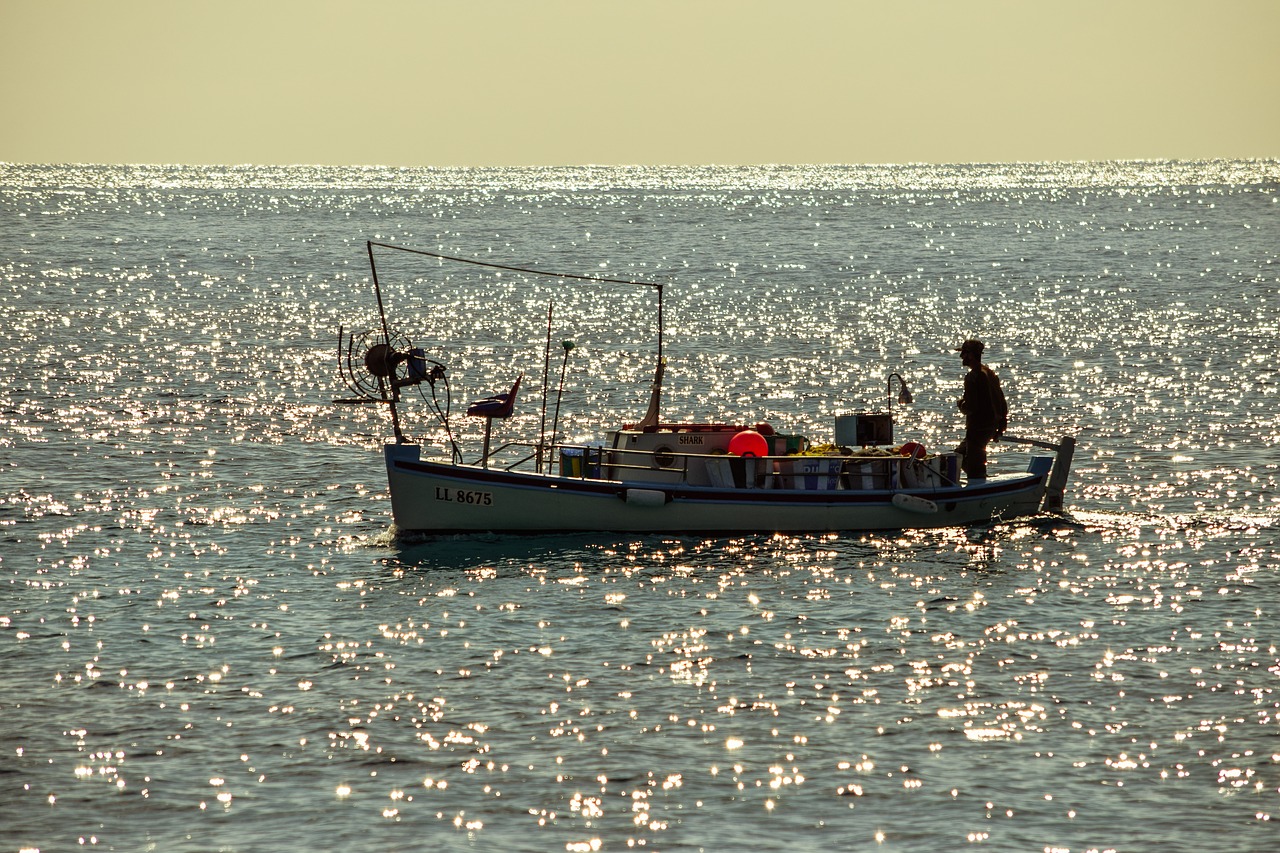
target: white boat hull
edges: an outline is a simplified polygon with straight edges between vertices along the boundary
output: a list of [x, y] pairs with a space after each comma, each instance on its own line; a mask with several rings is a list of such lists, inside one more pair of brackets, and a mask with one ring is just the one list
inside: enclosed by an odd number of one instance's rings
[[632, 532], [721, 533], [823, 532], [963, 526], [1036, 514], [1040, 511], [1052, 458], [1034, 456], [1026, 474], [1002, 474], [986, 481], [949, 487], [884, 490], [825, 490], [722, 488], [558, 476], [550, 474], [516, 472], [421, 459], [417, 444], [388, 444], [384, 447], [394, 520], [400, 533], [628, 531]]

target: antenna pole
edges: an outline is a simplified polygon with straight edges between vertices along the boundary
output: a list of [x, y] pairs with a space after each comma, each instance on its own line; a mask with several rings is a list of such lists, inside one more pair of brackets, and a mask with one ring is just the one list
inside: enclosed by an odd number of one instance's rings
[[540, 473], [542, 472], [544, 452], [546, 448], [546, 423], [547, 405], [549, 393], [549, 357], [552, 333], [552, 317], [554, 300], [550, 300], [548, 305], [547, 324], [547, 333], [544, 356], [544, 371], [542, 393], [542, 406], [540, 432], [540, 437], [538, 448], [536, 470]]
[[558, 433], [558, 423], [561, 401], [563, 393], [567, 363], [570, 351], [574, 348], [573, 342], [569, 340], [565, 340], [562, 344], [564, 352], [556, 403], [551, 440], [551, 444], [554, 445], [557, 439]]
[[662, 284], [657, 285], [658, 295], [658, 359], [660, 363], [663, 358], [664, 317], [663, 314], [663, 302], [664, 288]]

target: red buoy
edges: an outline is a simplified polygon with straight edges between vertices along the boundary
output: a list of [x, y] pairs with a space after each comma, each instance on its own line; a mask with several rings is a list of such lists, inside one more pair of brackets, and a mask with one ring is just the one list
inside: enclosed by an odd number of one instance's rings
[[903, 456], [915, 459], [923, 459], [927, 454], [927, 448], [921, 443], [915, 441], [904, 443], [898, 450], [899, 454]]
[[748, 429], [737, 432], [731, 439], [728, 448], [729, 453], [744, 457], [760, 457], [767, 456], [769, 452], [769, 445], [767, 440], [758, 432], [752, 429]]

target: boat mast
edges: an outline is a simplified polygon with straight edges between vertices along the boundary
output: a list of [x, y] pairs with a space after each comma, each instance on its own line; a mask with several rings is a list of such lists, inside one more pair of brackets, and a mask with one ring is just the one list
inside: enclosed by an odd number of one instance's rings
[[663, 297], [664, 289], [662, 284], [655, 285], [658, 291], [658, 352], [654, 378], [648, 408], [645, 415], [635, 428], [640, 429], [656, 426], [660, 421], [661, 394], [666, 362], [663, 352], [664, 323], [663, 316]]
[[[388, 382], [388, 377], [393, 375], [394, 367], [389, 364], [383, 364], [380, 369], [372, 369], [378, 379], [383, 401], [387, 403], [391, 414], [394, 435], [397, 444], [406, 444], [406, 439], [401, 429], [397, 406], [398, 398], [398, 389], [393, 381]], [[394, 354], [374, 258], [372, 241], [366, 241], [367, 249], [385, 348], [383, 352], [387, 354]]]

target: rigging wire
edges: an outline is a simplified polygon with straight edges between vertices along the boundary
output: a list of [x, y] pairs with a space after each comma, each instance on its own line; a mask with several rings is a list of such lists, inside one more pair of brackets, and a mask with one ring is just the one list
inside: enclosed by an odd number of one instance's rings
[[[528, 275], [601, 284], [614, 284], [647, 287], [657, 289], [657, 354], [659, 366], [664, 363], [664, 283], [590, 275], [555, 272], [495, 263], [447, 255], [441, 253], [369, 240], [366, 245], [384, 340], [389, 343], [391, 338], [373, 251], [375, 247], [464, 264]], [[460, 453], [449, 424], [449, 385], [445, 378], [446, 403], [442, 411], [436, 392], [434, 381], [430, 381], [432, 392], [429, 402], [419, 387], [419, 394], [442, 423], [451, 447], [451, 454], [455, 462], [460, 461]], [[398, 442], [404, 441], [396, 405], [397, 389], [393, 383], [389, 396], [383, 382], [383, 377], [379, 377], [381, 396], [389, 402], [394, 430]], [[543, 423], [539, 446], [539, 470], [541, 466], [545, 437], [546, 404], [549, 392], [549, 364], [544, 366]], [[552, 309], [548, 308], [548, 363], [551, 332]], [[566, 341], [566, 363], [568, 349], [573, 345]], [[563, 366], [560, 386], [563, 392]], [[559, 402], [558, 398], [556, 416], [558, 422]]]
[[571, 279], [602, 283], [623, 284], [652, 287], [660, 290], [665, 286], [661, 283], [626, 279], [619, 279], [597, 276], [546, 271], [500, 264], [472, 259], [450, 256], [439, 253], [396, 245], [370, 241], [368, 245], [436, 258], [443, 260], [532, 275], [555, 278]]
[[[367, 250], [369, 254], [371, 267], [373, 267], [373, 248], [376, 247], [434, 258], [441, 260], [543, 277], [575, 280], [595, 283], [633, 285], [657, 289], [658, 304], [657, 309], [657, 326], [658, 330], [657, 355], [659, 362], [664, 358], [664, 295], [665, 287], [663, 283], [638, 280], [555, 272], [495, 263], [447, 255], [432, 251], [373, 241], [367, 241]], [[374, 272], [375, 290], [378, 296], [379, 311], [383, 314], [380, 288]]]

